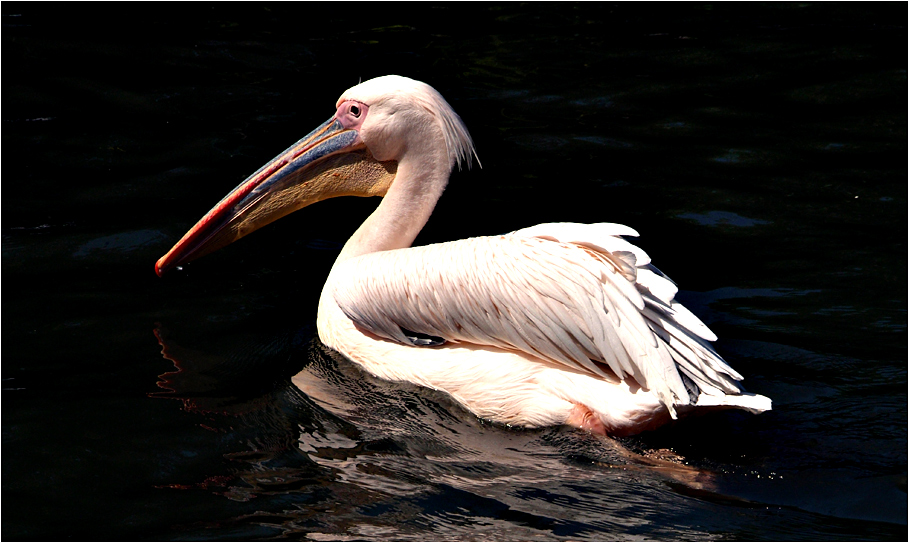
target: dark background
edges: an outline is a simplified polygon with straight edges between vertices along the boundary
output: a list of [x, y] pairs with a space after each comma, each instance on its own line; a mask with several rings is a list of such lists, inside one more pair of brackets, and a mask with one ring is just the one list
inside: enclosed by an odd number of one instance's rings
[[[2, 185], [3, 539], [248, 539], [283, 535], [296, 539], [906, 539], [906, 192], [906, 4], [349, 4], [26, 4], [3, 2]], [[160, 280], [152, 265], [195, 221], [243, 178], [331, 115], [338, 95], [356, 82], [391, 72], [420, 79], [437, 88], [462, 116], [474, 139], [483, 168], [457, 172], [418, 244], [509, 231], [544, 221], [619, 222], [639, 230], [639, 244], [682, 289], [678, 297], [719, 334], [718, 349], [745, 378], [745, 387], [774, 399], [774, 411], [760, 416], [728, 413], [695, 419], [620, 443], [638, 455], [669, 448], [710, 481], [707, 485], [647, 470], [609, 443], [569, 429], [521, 431], [484, 424], [431, 392], [373, 381], [323, 351], [315, 339], [316, 301], [335, 254], [376, 201], [338, 198], [304, 210]], [[343, 398], [332, 405], [317, 401], [290, 381], [300, 371]]]

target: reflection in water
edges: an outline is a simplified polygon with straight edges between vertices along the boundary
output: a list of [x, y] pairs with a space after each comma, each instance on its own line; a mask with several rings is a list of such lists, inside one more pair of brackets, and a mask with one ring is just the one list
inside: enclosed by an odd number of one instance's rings
[[[311, 330], [253, 339], [242, 338], [213, 350], [183, 349], [163, 327], [155, 330], [163, 355], [176, 369], [160, 375], [158, 398], [180, 399], [186, 411], [204, 418], [200, 426], [213, 432], [231, 466], [227, 473], [211, 474], [198, 481], [178, 481], [159, 487], [170, 491], [203, 490], [232, 500], [254, 504], [256, 512], [203, 528], [200, 537], [216, 537], [223, 530], [303, 535], [314, 539], [376, 538], [402, 540], [425, 539], [441, 529], [448, 539], [601, 539], [612, 534], [647, 534], [647, 538], [705, 538], [713, 536], [696, 522], [667, 523], [692, 514], [691, 505], [717, 504], [739, 508], [743, 515], [760, 504], [734, 495], [737, 468], [700, 457], [684, 458], [664, 446], [659, 433], [620, 441], [597, 437], [572, 429], [518, 430], [487, 423], [467, 413], [443, 394], [404, 383], [391, 383], [373, 378], [314, 339]], [[758, 467], [748, 472], [772, 484], [780, 478]], [[672, 427], [668, 441], [681, 441], [691, 426]], [[180, 525], [181, 534], [201, 528]], [[707, 441], [697, 430], [691, 439]], [[724, 439], [737, 442], [733, 434]]]

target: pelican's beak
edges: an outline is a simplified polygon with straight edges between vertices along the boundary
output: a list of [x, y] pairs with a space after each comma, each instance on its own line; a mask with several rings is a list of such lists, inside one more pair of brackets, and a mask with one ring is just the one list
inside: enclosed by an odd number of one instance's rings
[[397, 166], [395, 162], [380, 162], [374, 159], [362, 141], [356, 129], [346, 127], [334, 116], [250, 176], [225, 197], [187, 232], [169, 252], [157, 261], [155, 271], [160, 276], [169, 269], [214, 251], [292, 212], [327, 198], [346, 195], [367, 196], [383, 196], [394, 178]]

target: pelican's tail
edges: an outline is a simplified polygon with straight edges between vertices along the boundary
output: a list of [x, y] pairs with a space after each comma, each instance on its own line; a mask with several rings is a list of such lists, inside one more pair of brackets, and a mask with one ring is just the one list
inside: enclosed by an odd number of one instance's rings
[[[696, 402], [688, 407], [693, 410], [714, 409], [741, 409], [756, 414], [772, 410], [772, 402], [770, 398], [757, 394], [746, 392], [742, 392], [739, 394], [714, 396], [705, 394], [700, 394]], [[686, 406], [677, 406], [680, 410], [684, 411]]]

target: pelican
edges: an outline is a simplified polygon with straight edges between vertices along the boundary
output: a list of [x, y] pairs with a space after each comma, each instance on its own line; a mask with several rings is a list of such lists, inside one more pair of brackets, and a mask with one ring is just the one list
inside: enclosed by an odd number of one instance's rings
[[424, 83], [400, 76], [383, 76], [358, 84], [340, 95], [331, 118], [250, 176], [212, 208], [156, 265], [157, 274], [218, 249], [287, 214], [327, 198], [342, 196], [382, 196], [379, 205], [345, 244], [324, 283], [316, 323], [320, 340], [376, 377], [441, 390], [478, 417], [502, 424], [529, 428], [569, 425], [603, 435], [624, 436], [650, 430], [688, 413], [735, 408], [757, 413], [771, 409], [771, 399], [743, 391], [739, 375], [710, 347], [716, 336], [693, 314], [674, 299], [678, 287], [650, 263], [648, 254], [624, 238], [638, 236], [633, 228], [613, 223], [586, 224], [564, 223], [539, 224], [507, 234], [411, 247], [448, 183], [453, 166], [469, 165], [477, 155], [465, 125], [438, 91]]

